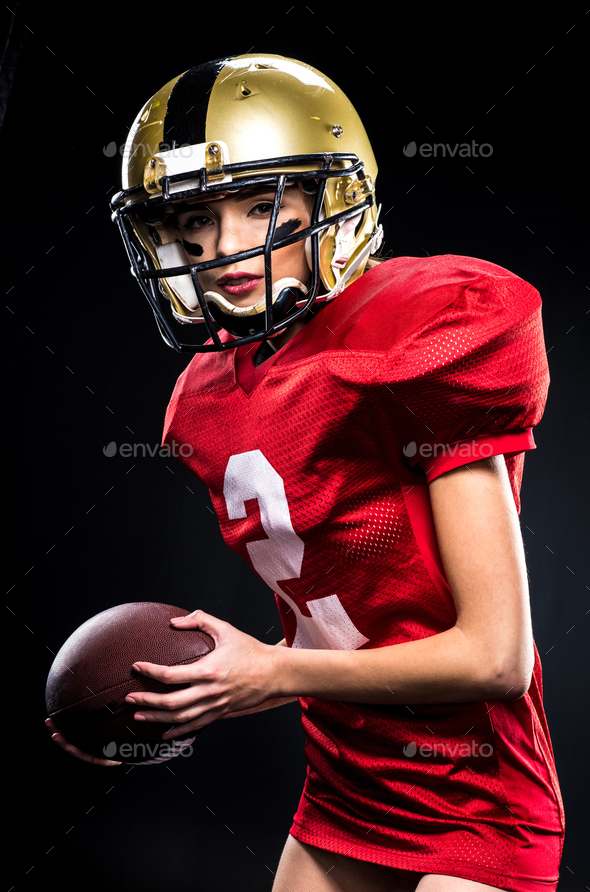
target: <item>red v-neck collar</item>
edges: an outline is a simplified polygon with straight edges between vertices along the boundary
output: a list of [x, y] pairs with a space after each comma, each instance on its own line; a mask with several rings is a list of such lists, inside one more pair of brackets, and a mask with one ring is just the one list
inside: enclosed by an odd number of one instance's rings
[[234, 351], [235, 355], [234, 367], [235, 375], [235, 379], [247, 396], [250, 396], [255, 388], [265, 375], [271, 366], [273, 366], [280, 352], [278, 351], [268, 358], [257, 367], [254, 363], [254, 358], [261, 342], [254, 342], [253, 344], [241, 346]]
[[296, 360], [323, 348], [317, 340], [318, 326], [317, 320], [327, 312], [332, 303], [322, 305], [319, 311], [281, 348], [257, 366], [253, 363], [260, 342], [240, 347], [235, 350], [234, 369], [235, 381], [249, 397], [267, 373], [274, 365]]
[[290, 340], [281, 348], [257, 366], [253, 363], [260, 342], [240, 347], [235, 350], [234, 371], [235, 380], [247, 396], [250, 396], [269, 370], [288, 353], [292, 355], [293, 360], [298, 359], [298, 348], [303, 339], [301, 338], [302, 332], [306, 332], [309, 339], [317, 315], [308, 321], [304, 327], [294, 334]]

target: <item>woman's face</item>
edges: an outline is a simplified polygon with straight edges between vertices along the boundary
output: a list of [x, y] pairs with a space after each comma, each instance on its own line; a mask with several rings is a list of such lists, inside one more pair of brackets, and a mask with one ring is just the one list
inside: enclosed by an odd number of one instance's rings
[[[229, 193], [216, 200], [209, 198], [180, 203], [176, 211], [184, 247], [192, 263], [219, 259], [264, 244], [272, 211], [275, 190], [266, 186], [249, 188], [233, 194]], [[203, 291], [216, 291], [237, 307], [253, 306], [265, 295], [264, 256], [259, 255], [250, 259], [199, 273], [199, 281]], [[284, 238], [311, 225], [311, 200], [295, 186], [285, 188], [276, 227], [276, 239]], [[303, 240], [272, 252], [272, 283], [286, 277], [293, 277], [305, 285], [309, 284], [310, 274]]]

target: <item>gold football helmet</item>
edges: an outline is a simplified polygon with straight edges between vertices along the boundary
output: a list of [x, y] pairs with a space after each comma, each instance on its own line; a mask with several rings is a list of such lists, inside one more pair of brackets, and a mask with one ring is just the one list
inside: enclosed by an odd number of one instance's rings
[[[278, 55], [248, 54], [216, 60], [194, 67], [168, 82], [143, 106], [131, 128], [123, 154], [122, 189], [112, 200], [113, 219], [118, 225], [136, 277], [154, 312], [164, 340], [175, 349], [202, 352], [221, 350], [273, 336], [304, 315], [315, 301], [328, 301], [363, 273], [369, 256], [377, 251], [383, 237], [375, 201], [376, 161], [361, 120], [344, 93], [329, 78], [310, 66]], [[207, 262], [195, 263], [184, 248], [176, 218], [175, 203], [202, 196], [212, 199], [245, 188], [264, 184], [277, 191], [264, 245]], [[263, 254], [266, 261], [266, 295], [253, 307], [236, 307], [215, 291], [202, 292], [197, 273]], [[274, 237], [283, 189], [294, 184], [312, 197], [313, 209], [310, 226], [285, 237]], [[312, 281], [307, 287], [293, 278], [272, 283], [272, 251], [303, 238]], [[205, 323], [212, 344], [181, 342], [174, 323]], [[234, 337], [222, 341], [217, 334], [221, 327]]]

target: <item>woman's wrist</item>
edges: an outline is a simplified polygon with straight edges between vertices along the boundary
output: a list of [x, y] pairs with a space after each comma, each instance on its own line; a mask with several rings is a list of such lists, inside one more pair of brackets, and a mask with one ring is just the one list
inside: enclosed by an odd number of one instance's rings
[[273, 657], [273, 679], [272, 683], [273, 697], [281, 698], [305, 696], [314, 696], [326, 699], [341, 699], [342, 691], [342, 681], [338, 679], [343, 667], [343, 660], [351, 658], [348, 651], [295, 648], [284, 647], [278, 644]]

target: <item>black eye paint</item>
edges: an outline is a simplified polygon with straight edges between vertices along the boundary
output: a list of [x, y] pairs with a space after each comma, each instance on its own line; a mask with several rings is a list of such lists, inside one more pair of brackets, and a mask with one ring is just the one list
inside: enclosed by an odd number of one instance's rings
[[190, 242], [186, 240], [183, 240], [183, 245], [186, 251], [192, 256], [198, 257], [203, 254], [203, 248], [199, 244]]
[[292, 219], [281, 224], [276, 228], [273, 243], [281, 239], [286, 238], [295, 232], [301, 225], [301, 219]]

